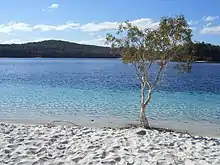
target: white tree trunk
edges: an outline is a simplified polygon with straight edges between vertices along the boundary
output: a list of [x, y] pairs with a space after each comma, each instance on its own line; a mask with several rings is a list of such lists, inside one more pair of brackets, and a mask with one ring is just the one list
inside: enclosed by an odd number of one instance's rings
[[145, 108], [147, 108], [143, 105], [141, 105], [140, 119], [141, 125], [142, 126], [145, 128], [150, 128], [150, 126], [147, 118], [145, 112]]
[[151, 90], [149, 90], [147, 99], [145, 102], [145, 85], [144, 81], [141, 85], [141, 105], [140, 118], [140, 122], [141, 126], [145, 127], [146, 128], [150, 128], [150, 126], [148, 120], [146, 116], [145, 109], [146, 111], [146, 107], [149, 102], [151, 98]]

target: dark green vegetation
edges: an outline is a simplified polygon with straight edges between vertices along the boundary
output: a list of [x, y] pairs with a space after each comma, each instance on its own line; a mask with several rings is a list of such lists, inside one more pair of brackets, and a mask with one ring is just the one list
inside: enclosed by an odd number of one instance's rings
[[[90, 45], [86, 45], [74, 43], [64, 41], [54, 40], [50, 40], [46, 41], [32, 43], [20, 44], [0, 44], [0, 57], [23, 58], [45, 57], [52, 58], [117, 58], [120, 56], [111, 53], [109, 48], [107, 47], [94, 46]], [[195, 56], [197, 60], [215, 62], [220, 62], [220, 46], [217, 46], [210, 44], [202, 42], [203, 43], [194, 43], [193, 47], [195, 51], [194, 56]]]
[[193, 46], [194, 51], [194, 55], [196, 59], [197, 60], [213, 62], [220, 62], [220, 46], [218, 45], [214, 45], [207, 43], [201, 42], [203, 43], [194, 43]]
[[19, 58], [33, 58], [37, 57], [50, 58], [115, 58], [120, 56], [113, 54], [112, 55], [110, 48], [106, 47], [97, 46], [80, 44], [63, 41], [57, 40], [48, 40], [46, 41], [37, 42], [22, 44], [0, 44], [0, 57]]

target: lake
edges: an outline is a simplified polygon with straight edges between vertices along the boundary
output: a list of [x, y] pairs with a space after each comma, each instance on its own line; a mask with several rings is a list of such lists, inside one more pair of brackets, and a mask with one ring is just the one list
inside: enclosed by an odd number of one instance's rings
[[[136, 121], [139, 116], [140, 106], [140, 86], [137, 80], [133, 69], [131, 65], [123, 64], [120, 59], [45, 59], [38, 58], [34, 59], [0, 59], [0, 120], [53, 120], [88, 121], [94, 120], [94, 122], [102, 121], [112, 123], [122, 122], [128, 123], [131, 121]], [[187, 127], [186, 129], [196, 126], [201, 129], [205, 126], [210, 127], [207, 131], [212, 129], [212, 133], [219, 134], [220, 118], [220, 64], [208, 63], [194, 63], [192, 72], [179, 76], [173, 68], [174, 62], [169, 66], [166, 77], [162, 85], [153, 94], [152, 100], [147, 108], [147, 113], [152, 123], [165, 123], [173, 127]]]

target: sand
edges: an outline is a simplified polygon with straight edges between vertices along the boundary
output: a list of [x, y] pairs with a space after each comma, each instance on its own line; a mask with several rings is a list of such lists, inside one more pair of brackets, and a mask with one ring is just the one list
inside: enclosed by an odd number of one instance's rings
[[220, 139], [208, 138], [204, 138], [197, 136], [192, 136], [185, 134], [170, 132], [160, 132], [156, 130], [146, 130], [146, 135], [139, 135], [136, 133], [144, 129], [140, 128], [114, 129], [110, 128], [91, 128], [66, 125], [40, 125], [8, 124], [2, 123], [0, 126], [0, 164], [21, 165], [36, 165], [40, 164], [55, 165], [68, 165], [81, 164], [85, 165], [100, 164], [139, 165], [166, 165], [170, 164], [191, 165], [202, 164], [200, 165], [213, 164], [220, 165]]

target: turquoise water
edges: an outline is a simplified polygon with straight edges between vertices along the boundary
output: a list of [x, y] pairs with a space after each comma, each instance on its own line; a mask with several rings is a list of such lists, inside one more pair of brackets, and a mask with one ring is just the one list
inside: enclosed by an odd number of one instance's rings
[[[132, 66], [123, 64], [120, 59], [0, 59], [0, 119], [43, 119], [47, 120], [54, 119], [71, 120], [83, 118], [88, 118], [96, 120], [101, 119], [107, 120], [110, 119], [124, 120], [128, 121], [135, 120], [139, 117], [140, 103], [140, 88], [139, 83], [136, 79]], [[162, 86], [160, 86], [158, 90], [153, 93], [153, 97], [147, 110], [149, 118], [153, 120], [162, 120], [188, 122], [204, 122], [220, 124], [220, 64], [196, 63], [193, 67], [193, 72], [191, 73], [178, 76], [172, 65], [168, 69], [167, 74]]]

